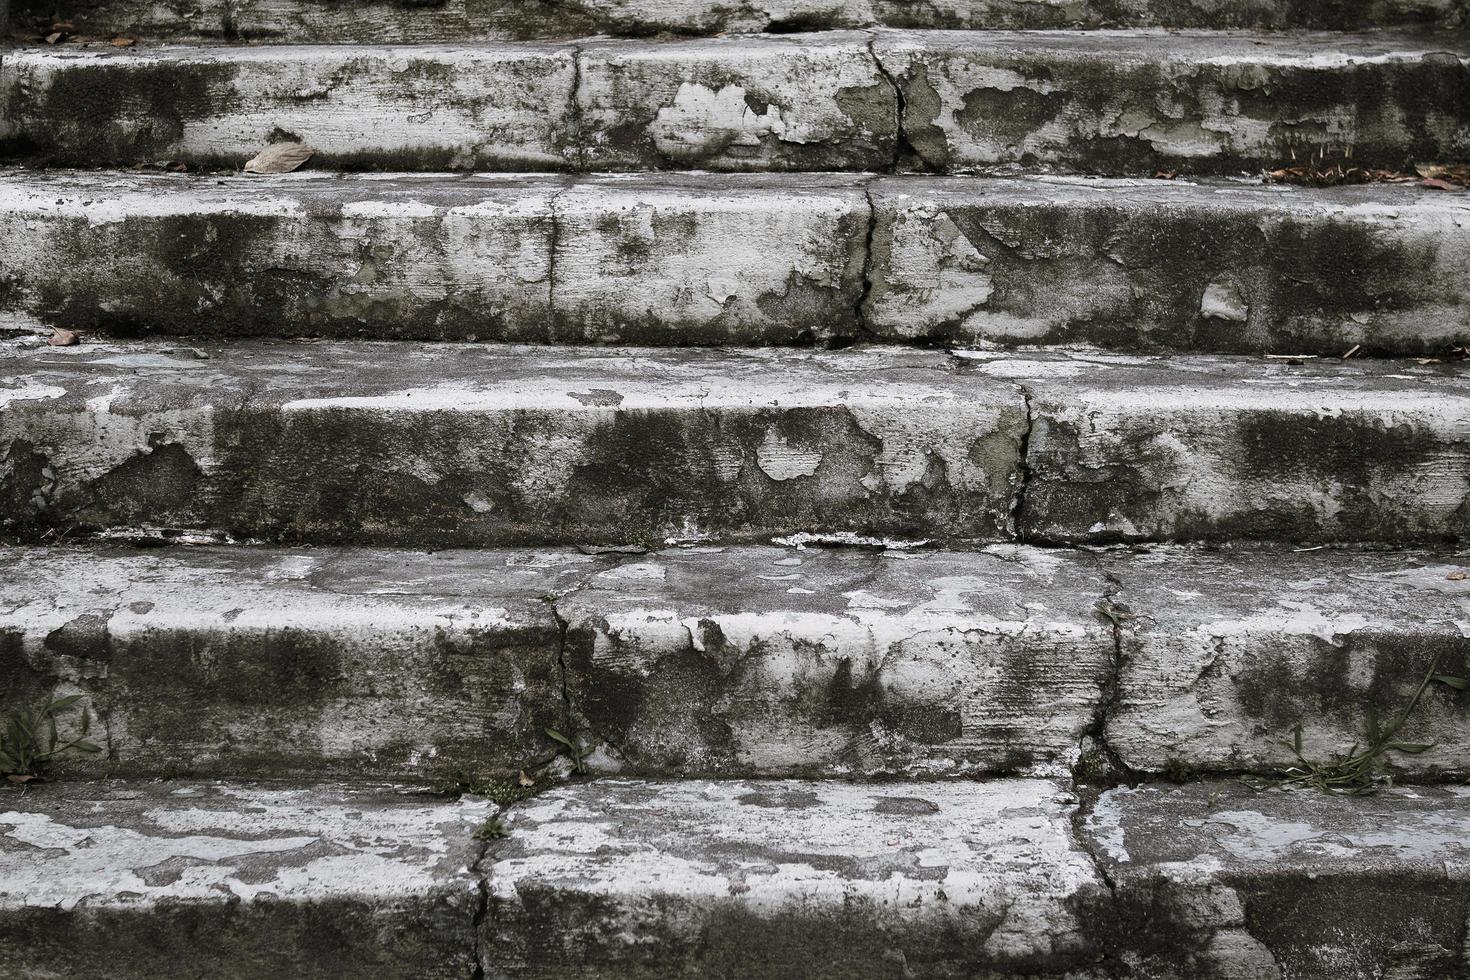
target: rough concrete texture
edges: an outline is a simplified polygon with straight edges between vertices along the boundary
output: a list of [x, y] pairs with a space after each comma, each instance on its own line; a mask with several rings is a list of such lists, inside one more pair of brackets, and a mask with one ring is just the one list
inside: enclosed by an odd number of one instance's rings
[[[1295, 726], [1302, 727], [1303, 754], [1323, 761], [1365, 744], [1367, 718], [1374, 711], [1385, 725], [1404, 710], [1431, 668], [1450, 676], [1470, 677], [1470, 555], [1449, 553], [1240, 550], [1225, 553], [1159, 548], [1105, 555], [1101, 561], [1115, 587], [1111, 601], [1124, 610], [1118, 624], [1120, 666], [1105, 729], [1107, 743], [1129, 769], [1177, 776], [1210, 771], [1269, 773], [1296, 763], [1288, 746]], [[1465, 779], [1470, 769], [1470, 696], [1438, 682], [1429, 686], [1401, 732], [1401, 741], [1435, 746], [1423, 754], [1392, 753], [1389, 760], [1397, 771], [1423, 779]]]
[[1027, 473], [1016, 517], [1021, 539], [1034, 543], [1176, 540], [1367, 541], [1395, 543], [1463, 540], [1470, 531], [1470, 391], [1465, 384], [1467, 365], [1210, 357], [1148, 358], [1101, 354], [1022, 358], [970, 353], [963, 359], [977, 375], [1015, 380], [1027, 391], [1031, 421], [1026, 456]]
[[[96, 716], [104, 754], [65, 756], [55, 770], [67, 775], [221, 775], [236, 778], [342, 777], [447, 780], [463, 775], [512, 774], [552, 746], [543, 730], [565, 726], [560, 626], [547, 599], [603, 566], [603, 560], [575, 553], [285, 551], [244, 548], [190, 548], [171, 551], [53, 547], [0, 551], [0, 666], [7, 709], [75, 693]], [[61, 720], [74, 727], [76, 713]]]
[[1176, 166], [1192, 172], [1224, 172], [1275, 165], [1326, 151], [1329, 158], [1350, 157], [1356, 165], [1399, 167], [1414, 161], [1464, 158], [1470, 151], [1470, 54], [1464, 34], [1409, 39], [1401, 35], [1272, 35], [1134, 31], [1091, 33], [879, 32], [873, 50], [902, 92], [904, 134], [921, 167], [950, 172], [1008, 163], [1041, 164], [1096, 173], [1151, 174], [1155, 168]]
[[853, 335], [858, 327], [870, 209], [859, 179], [732, 175], [724, 176], [584, 178], [555, 199], [557, 234], [552, 298], [555, 338], [587, 342], [722, 344], [811, 342]]
[[732, 38], [644, 44], [609, 41], [593, 42], [580, 46], [577, 105], [586, 170], [690, 169], [741, 170], [872, 170], [892, 165], [897, 144], [898, 95], [869, 50], [871, 37], [858, 31], [750, 39]]
[[106, 165], [178, 160], [205, 166], [239, 167], [269, 143], [301, 139], [318, 150], [312, 165], [326, 168], [412, 170], [553, 170], [573, 168], [578, 154], [571, 122], [575, 79], [574, 48], [568, 45], [490, 45], [468, 47], [310, 46], [139, 49], [115, 47], [20, 49], [0, 60], [0, 153], [53, 164]]
[[0, 366], [0, 511], [15, 534], [107, 527], [170, 529], [285, 541], [468, 545], [658, 541], [669, 537], [747, 540], [812, 529], [898, 537], [1009, 538], [1026, 421], [1024, 401], [1012, 381], [960, 377], [942, 352], [864, 349], [836, 352], [517, 348], [512, 346], [258, 343], [189, 347], [157, 342], [89, 343], [72, 348], [26, 347], [15, 341]]
[[566, 653], [570, 702], [580, 725], [613, 747], [630, 772], [750, 775], [951, 775], [990, 772], [1057, 774], [1071, 770], [1100, 703], [1115, 651], [1111, 628], [1092, 608], [1107, 586], [1087, 555], [999, 546], [979, 552], [912, 553], [754, 548], [662, 552], [593, 574], [585, 587], [557, 603], [558, 616], [568, 627]]
[[[1449, 552], [1147, 549], [1098, 553], [1001, 545], [971, 550], [690, 546], [641, 555], [522, 551], [409, 551], [192, 547], [158, 551], [107, 546], [0, 549], [0, 711], [80, 693], [106, 754], [66, 756], [52, 771], [63, 776], [209, 775], [230, 778], [355, 777], [437, 782], [511, 776], [554, 748], [544, 728], [573, 732], [597, 750], [589, 764], [602, 773], [693, 776], [926, 777], [991, 774], [1091, 777], [1096, 748], [1141, 775], [1241, 772], [1269, 776], [1293, 760], [1280, 744], [1300, 722], [1305, 753], [1324, 760], [1360, 739], [1369, 709], [1393, 718], [1433, 663], [1450, 676], [1470, 675], [1470, 582], [1449, 577], [1470, 567], [1470, 557]], [[1389, 758], [1399, 776], [1445, 781], [1470, 774], [1470, 695], [1435, 684], [1412, 715], [1403, 737], [1435, 748]], [[1097, 604], [1116, 610], [1117, 630]]]
[[1470, 280], [1470, 198], [1401, 186], [1318, 189], [1211, 182], [1072, 179], [1000, 180], [904, 177], [880, 179], [869, 186], [875, 222], [864, 311], [867, 328], [883, 337], [975, 344], [1083, 343], [1122, 349], [1340, 354], [1357, 344], [1363, 354], [1442, 353], [1449, 344], [1470, 339], [1470, 307], [1461, 284]]
[[41, 31], [59, 15], [84, 35], [107, 38], [120, 33], [149, 40], [263, 40], [275, 43], [506, 40], [596, 35], [649, 36], [664, 33], [695, 35], [835, 29], [876, 26], [953, 29], [1124, 27], [1128, 26], [1358, 29], [1375, 25], [1462, 26], [1468, 21], [1464, 0], [1144, 0], [931, 0], [921, 4], [906, 0], [575, 0], [439, 0], [413, 4], [382, 0], [322, 3], [305, 0], [93, 0], [87, 3], [58, 4], [49, 0], [18, 0], [17, 26]]
[[1459, 978], [1470, 969], [1465, 937], [1470, 905], [1470, 788], [1401, 788], [1372, 797], [1343, 798], [1308, 792], [1254, 792], [1234, 782], [1119, 790], [1104, 794], [1084, 823], [1084, 833], [1116, 895], [1116, 924], [1112, 932], [1128, 976], [1158, 980], [1288, 980], [1382, 980], [1386, 978]]
[[494, 808], [484, 801], [449, 802], [401, 794], [389, 788], [320, 785], [305, 789], [194, 783], [53, 784], [27, 791], [0, 790], [0, 956], [7, 976], [47, 980], [83, 976], [137, 980], [166, 976], [250, 978], [307, 977], [464, 978], [473, 970], [482, 879], [471, 870], [482, 849], [471, 832]]
[[1075, 798], [1044, 781], [861, 786], [832, 782], [659, 783], [604, 781], [553, 792], [512, 809], [510, 838], [494, 845], [485, 860], [491, 896], [482, 945], [486, 978], [810, 977], [814, 978], [961, 977], [1020, 974], [1055, 976], [1087, 962], [1091, 950], [1081, 928], [1089, 907], [1107, 894], [1091, 860], [1073, 838], [1070, 818]]
[[594, 40], [575, 44], [493, 43], [461, 46], [63, 47], [21, 48], [0, 63], [0, 152], [13, 159], [88, 166], [172, 161], [236, 167], [273, 139], [297, 137], [319, 148], [315, 166], [378, 170], [874, 170], [911, 169], [962, 172], [1008, 162], [1144, 176], [1163, 165], [1206, 174], [1280, 164], [1321, 152], [1369, 166], [1450, 161], [1470, 155], [1470, 48], [1465, 35], [1184, 33], [1140, 30], [1103, 32], [922, 32], [879, 30], [664, 41]]
[[1442, 354], [1448, 345], [1470, 341], [1470, 206], [1463, 196], [1399, 185], [1312, 190], [1215, 182], [775, 175], [624, 175], [603, 177], [415, 175], [333, 177], [319, 171], [264, 178], [9, 170], [0, 175], [0, 299], [5, 307], [73, 328], [200, 335], [318, 335], [668, 345], [839, 342], [856, 337], [980, 345], [1083, 343], [1124, 349], [1339, 354], [1356, 344], [1364, 354]]

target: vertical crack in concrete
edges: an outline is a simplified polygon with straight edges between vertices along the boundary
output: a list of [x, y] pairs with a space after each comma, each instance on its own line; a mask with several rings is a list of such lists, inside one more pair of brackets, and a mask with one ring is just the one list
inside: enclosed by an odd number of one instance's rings
[[893, 155], [884, 172], [897, 174], [905, 159], [922, 159], [909, 141], [906, 130], [907, 105], [902, 87], [891, 73], [876, 50], [877, 32], [869, 29], [868, 52], [878, 73], [893, 91], [895, 100], [895, 122], [896, 126]]
[[1080, 757], [1073, 774], [1074, 782], [1099, 784], [1107, 786], [1137, 781], [1138, 777], [1108, 741], [1108, 726], [1120, 705], [1126, 656], [1123, 650], [1122, 624], [1133, 617], [1131, 609], [1115, 600], [1124, 587], [1122, 581], [1105, 569], [1099, 568], [1108, 586], [1094, 606], [1097, 616], [1110, 624], [1111, 653], [1107, 671], [1100, 686], [1100, 696], [1089, 724], [1079, 738]]
[[1031, 443], [1035, 422], [1032, 392], [1026, 384], [1017, 384], [1023, 398], [1024, 410], [1024, 425], [1018, 445], [1018, 471], [1019, 481], [1013, 494], [1009, 514], [1013, 539], [1019, 542], [1026, 542], [1025, 524], [1027, 496], [1033, 477], [1030, 461]]
[[[491, 841], [482, 841], [477, 855], [470, 867], [471, 873], [477, 877], [476, 890], [476, 903], [472, 919], [471, 951], [473, 958], [473, 962], [470, 973], [470, 980], [485, 980], [484, 955], [485, 949], [484, 932], [490, 911], [490, 881], [486, 860], [489, 855]], [[497, 808], [497, 813], [501, 812], [504, 808]]]
[[573, 74], [571, 86], [570, 114], [569, 123], [575, 156], [574, 171], [586, 172], [586, 147], [583, 130], [584, 126], [581, 97], [584, 83], [582, 62], [584, 50], [582, 44], [572, 44]]
[[863, 189], [868, 208], [867, 223], [863, 246], [862, 277], [861, 288], [854, 306], [854, 328], [858, 339], [869, 340], [874, 338], [867, 321], [867, 308], [874, 284], [874, 269], [873, 265], [874, 245], [878, 219], [878, 210], [873, 198], [870, 181], [864, 182]]
[[552, 596], [547, 599], [549, 608], [558, 626], [559, 632], [557, 651], [557, 658], [562, 700], [562, 730], [570, 733], [573, 716], [566, 660], [566, 647], [570, 624], [562, 615], [557, 606], [557, 597]]
[[548, 260], [547, 281], [547, 307], [551, 330], [556, 332], [559, 322], [557, 283], [558, 259], [562, 236], [561, 217], [559, 207], [561, 199], [576, 184], [574, 180], [552, 195], [548, 204], [550, 215], [550, 252]]

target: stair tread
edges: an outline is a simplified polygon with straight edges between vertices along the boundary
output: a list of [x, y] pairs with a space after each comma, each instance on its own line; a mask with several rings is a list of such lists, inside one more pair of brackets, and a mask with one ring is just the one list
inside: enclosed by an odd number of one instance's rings
[[1390, 967], [1450, 976], [1456, 968], [1470, 895], [1455, 870], [1470, 861], [1470, 788], [1403, 787], [1367, 799], [1246, 789], [1235, 783], [1119, 788], [1084, 806], [1069, 790], [1043, 779], [858, 785], [835, 782], [597, 780], [551, 790], [502, 814], [509, 836], [483, 844], [470, 835], [494, 807], [475, 799], [437, 800], [370, 787], [125, 782], [57, 784], [0, 797], [0, 945], [12, 967], [48, 976], [105, 964], [107, 975], [129, 978], [215, 965], [240, 978], [370, 968], [376, 976], [463, 976], [472, 964], [492, 976], [684, 976], [717, 966], [729, 976], [887, 976], [895, 963], [937, 977], [987, 969], [1050, 977], [1104, 975], [1109, 959], [1164, 973], [1189, 965], [1192, 975], [1372, 975]]
[[463, 978], [475, 967], [476, 919], [483, 879], [472, 869], [482, 848], [472, 832], [495, 808], [485, 800], [451, 801], [379, 787], [318, 783], [308, 786], [142, 781], [50, 784], [0, 795], [0, 947], [10, 968], [38, 978], [83, 973], [123, 978], [169, 975], [250, 977], [350, 975]]
[[782, 343], [859, 337], [1001, 345], [1079, 342], [1134, 349], [1339, 354], [1358, 344], [1365, 354], [1442, 354], [1462, 337], [1468, 302], [1458, 284], [1470, 276], [1470, 196], [1398, 184], [1313, 189], [1222, 180], [1175, 181], [1049, 177], [880, 177], [831, 174], [648, 174], [607, 176], [300, 173], [270, 178], [6, 169], [0, 172], [0, 228], [11, 245], [4, 264], [13, 287], [8, 306], [65, 326], [201, 335], [293, 334], [665, 345]]
[[[426, 9], [385, 2], [359, 2], [324, 5], [291, 0], [193, 0], [182, 13], [177, 6], [126, 0], [107, 0], [64, 12], [75, 33], [106, 38], [122, 32], [134, 37], [371, 42], [398, 35], [406, 39], [527, 38], [599, 33], [645, 35], [660, 33], [707, 34], [872, 26], [966, 28], [1058, 28], [1145, 25], [1176, 27], [1359, 28], [1373, 25], [1456, 26], [1465, 23], [1465, 10], [1456, 0], [1397, 0], [1376, 4], [1326, 5], [1310, 0], [1239, 0], [1205, 5], [1164, 0], [1142, 0], [1123, 6], [1102, 0], [1039, 3], [1028, 0], [956, 0], [918, 5], [899, 0], [757, 0], [735, 4], [711, 0], [628, 2], [624, 0], [584, 0], [573, 7], [502, 1], [447, 0]], [[21, 0], [15, 21], [44, 35], [54, 20], [51, 6], [28, 17], [35, 0]]]
[[[20, 651], [10, 668], [12, 702], [81, 693], [101, 720], [107, 757], [67, 759], [72, 775], [186, 773], [232, 777], [351, 776], [431, 780], [478, 772], [513, 774], [547, 749], [546, 727], [591, 733], [597, 771], [650, 775], [1059, 775], [1078, 769], [1094, 735], [1133, 772], [1270, 773], [1293, 762], [1282, 741], [1301, 723], [1306, 753], [1325, 759], [1359, 739], [1366, 705], [1394, 711], [1434, 662], [1448, 676], [1470, 675], [1470, 588], [1463, 551], [1255, 548], [1092, 551], [1014, 546], [905, 550], [877, 547], [696, 546], [636, 554], [586, 554], [575, 549], [416, 552], [390, 549], [199, 547], [142, 550], [103, 545], [0, 549], [0, 637]], [[1399, 772], [1435, 780], [1470, 775], [1468, 695], [1438, 686], [1427, 692], [1402, 736], [1437, 748], [1393, 759]]]
[[1309, 541], [1432, 541], [1464, 535], [1470, 481], [1468, 364], [1194, 356], [1155, 358], [1100, 354], [963, 355], [898, 348], [693, 350], [241, 341], [193, 346], [157, 341], [91, 342], [74, 347], [26, 346], [25, 340], [8, 343], [0, 427], [15, 504], [7, 519], [15, 533], [139, 528], [317, 543], [508, 545], [693, 539], [757, 540], [800, 531], [848, 532], [883, 537], [1091, 542], [1246, 538]]
[[[1094, 172], [1143, 173], [1171, 164], [1210, 173], [1277, 165], [1328, 146], [1366, 167], [1454, 159], [1466, 120], [1463, 96], [1470, 35], [1306, 32], [1022, 32], [878, 30], [660, 41], [610, 40], [423, 45], [168, 46], [159, 48], [19, 48], [0, 61], [0, 88], [10, 101], [3, 132], [12, 151], [38, 161], [87, 165], [182, 160], [197, 164], [237, 166], [277, 134], [288, 133], [317, 147], [319, 163], [356, 169], [777, 170], [968, 169], [1005, 162], [1030, 162]], [[161, 108], [147, 93], [187, 83], [191, 98]], [[437, 100], [426, 107], [417, 79], [436, 79]], [[905, 160], [899, 129], [916, 159]]]

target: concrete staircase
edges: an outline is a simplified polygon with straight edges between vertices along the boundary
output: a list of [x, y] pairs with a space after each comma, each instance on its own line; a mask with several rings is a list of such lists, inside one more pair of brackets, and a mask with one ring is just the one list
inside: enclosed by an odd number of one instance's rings
[[[1433, 980], [1470, 977], [1470, 479], [1470, 193], [1414, 170], [1470, 160], [1470, 5], [1458, 0], [446, 0], [11, 0], [0, 95], [0, 735], [20, 709], [70, 697], [58, 732], [98, 743], [0, 791], [0, 977], [815, 978]], [[1353, 753], [1388, 747], [1367, 796], [1288, 784], [1304, 763]], [[299, 172], [250, 177], [238, 167], [270, 143], [300, 140], [317, 151]]]

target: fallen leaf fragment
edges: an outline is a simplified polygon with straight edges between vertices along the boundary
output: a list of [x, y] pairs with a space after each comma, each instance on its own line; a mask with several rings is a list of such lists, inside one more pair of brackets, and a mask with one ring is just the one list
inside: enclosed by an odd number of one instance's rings
[[44, 37], [47, 44], [53, 45], [59, 42], [65, 36], [60, 32], [55, 32]]
[[59, 327], [53, 329], [52, 335], [48, 338], [47, 343], [50, 346], [60, 347], [77, 345], [80, 341], [79, 335], [74, 332]]
[[269, 145], [244, 165], [244, 172], [252, 174], [280, 174], [294, 171], [307, 161], [316, 152], [314, 148], [304, 143], [296, 142], [283, 142]]
[[1355, 344], [1343, 354], [1340, 356], [1344, 360], [1353, 358], [1361, 350], [1361, 345]]
[[1456, 185], [1448, 181], [1437, 178], [1427, 178], [1419, 181], [1419, 186], [1430, 189], [1450, 191], [1458, 189]]
[[111, 40], [112, 46], [121, 48], [133, 46], [136, 42], [136, 39], [125, 37], [116, 37]]
[[1463, 581], [1470, 578], [1470, 573], [1462, 570], [1458, 570], [1447, 574], [1446, 579], [1452, 581]]
[[519, 785], [523, 787], [533, 786], [536, 780], [528, 775], [524, 769], [519, 771], [517, 780]]

